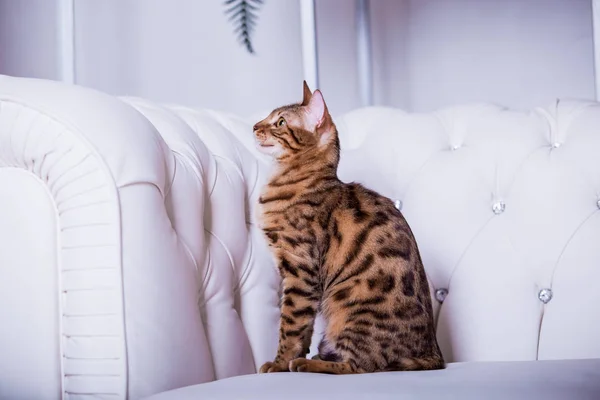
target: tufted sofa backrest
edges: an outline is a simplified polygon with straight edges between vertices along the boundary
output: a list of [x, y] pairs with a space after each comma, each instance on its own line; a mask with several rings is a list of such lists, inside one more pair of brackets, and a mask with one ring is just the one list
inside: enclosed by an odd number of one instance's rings
[[600, 278], [600, 110], [599, 104], [571, 101], [558, 101], [551, 106], [527, 112], [517, 112], [482, 104], [450, 108], [429, 114], [407, 114], [398, 110], [378, 108], [357, 110], [337, 119], [344, 149], [340, 169], [341, 179], [363, 182], [398, 202], [416, 236], [431, 285], [437, 319], [438, 339], [448, 361], [500, 360], [523, 360], [600, 357], [600, 315], [596, 310], [600, 297], [593, 284]]
[[[361, 182], [396, 201], [416, 235], [430, 283], [440, 344], [448, 361], [521, 360], [600, 357], [600, 316], [595, 312], [600, 296], [591, 283], [600, 279], [600, 108], [597, 103], [558, 101], [551, 106], [526, 112], [511, 111], [492, 105], [474, 104], [455, 107], [428, 114], [412, 114], [389, 108], [364, 108], [336, 118], [343, 150], [339, 172], [341, 180]], [[230, 194], [212, 194], [209, 201], [225, 208], [223, 219], [213, 218], [209, 227], [222, 224], [220, 241], [231, 254], [246, 253], [224, 264], [233, 268], [237, 307], [257, 365], [271, 358], [276, 345], [277, 317], [277, 278], [270, 255], [258, 230], [253, 209], [262, 184], [269, 175], [269, 162], [255, 150], [250, 128], [253, 122], [218, 113], [177, 108], [172, 109], [193, 128], [215, 157], [227, 166], [215, 180], [226, 179]], [[240, 236], [241, 225], [236, 223], [243, 195], [245, 203], [247, 231]], [[322, 331], [316, 330], [312, 352]]]
[[[600, 278], [600, 107], [594, 103], [568, 101], [526, 112], [517, 112], [486, 104], [474, 104], [449, 108], [428, 114], [410, 114], [397, 109], [375, 107], [356, 110], [335, 119], [343, 148], [339, 172], [341, 180], [361, 182], [397, 202], [415, 233], [430, 282], [440, 344], [447, 361], [519, 360], [600, 357], [600, 319], [594, 311], [600, 297], [590, 284]], [[216, 112], [172, 106], [168, 109], [197, 134], [199, 146], [206, 146], [197, 162], [205, 166], [204, 238], [202, 242], [211, 256], [205, 258], [203, 313], [218, 378], [234, 375], [253, 369], [273, 356], [277, 341], [278, 307], [278, 279], [273, 262], [256, 223], [254, 207], [262, 185], [269, 176], [270, 162], [255, 150], [250, 126], [255, 122]], [[220, 291], [225, 296], [229, 288], [238, 317], [227, 313], [215, 294]], [[163, 134], [175, 154], [179, 145]], [[321, 335], [319, 320], [311, 352]], [[187, 207], [174, 207], [172, 213], [186, 213]], [[184, 199], [186, 195], [172, 190], [170, 195]], [[194, 220], [184, 216], [188, 224], [195, 225]]]

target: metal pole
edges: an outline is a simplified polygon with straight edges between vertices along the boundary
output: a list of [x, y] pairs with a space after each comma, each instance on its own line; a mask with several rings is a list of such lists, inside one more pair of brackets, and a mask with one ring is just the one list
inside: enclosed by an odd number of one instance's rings
[[301, 24], [301, 29], [303, 60], [304, 77], [307, 83], [312, 90], [319, 88], [318, 62], [317, 39], [315, 5], [315, 0], [300, 0]]
[[60, 0], [59, 6], [58, 27], [59, 37], [60, 55], [59, 59], [60, 65], [60, 78], [63, 82], [72, 84], [75, 83], [75, 44], [74, 40], [75, 36], [74, 31], [74, 0]]
[[592, 0], [593, 32], [594, 61], [595, 82], [595, 90], [596, 100], [600, 102], [600, 0]]
[[371, 42], [370, 15], [369, 8], [369, 0], [356, 0], [356, 18], [357, 40], [357, 49], [358, 71], [359, 86], [361, 102], [363, 106], [369, 106], [373, 105], [372, 70], [371, 55], [372, 57]]

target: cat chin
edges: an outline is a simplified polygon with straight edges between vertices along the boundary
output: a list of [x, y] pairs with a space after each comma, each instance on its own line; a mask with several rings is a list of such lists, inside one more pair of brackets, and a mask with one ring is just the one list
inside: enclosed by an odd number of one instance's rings
[[279, 154], [279, 150], [277, 146], [262, 146], [256, 142], [256, 146], [257, 150], [263, 154], [264, 154], [275, 157]]

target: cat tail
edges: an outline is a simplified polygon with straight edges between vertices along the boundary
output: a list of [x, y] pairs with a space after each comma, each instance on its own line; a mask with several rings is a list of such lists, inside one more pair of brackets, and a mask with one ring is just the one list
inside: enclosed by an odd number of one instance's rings
[[395, 362], [389, 364], [385, 371], [407, 371], [428, 370], [445, 369], [445, 363], [442, 357], [436, 356], [428, 356], [430, 357], [414, 358], [402, 358]]

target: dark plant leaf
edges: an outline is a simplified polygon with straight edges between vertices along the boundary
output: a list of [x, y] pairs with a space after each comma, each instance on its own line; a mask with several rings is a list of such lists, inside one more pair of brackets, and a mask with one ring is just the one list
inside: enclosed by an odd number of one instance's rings
[[225, 13], [228, 17], [228, 21], [232, 23], [235, 27], [233, 32], [237, 37], [239, 43], [245, 46], [249, 53], [254, 54], [254, 51], [251, 40], [251, 35], [256, 25], [256, 21], [258, 20], [258, 12], [264, 0], [225, 0], [224, 4], [226, 7]]

